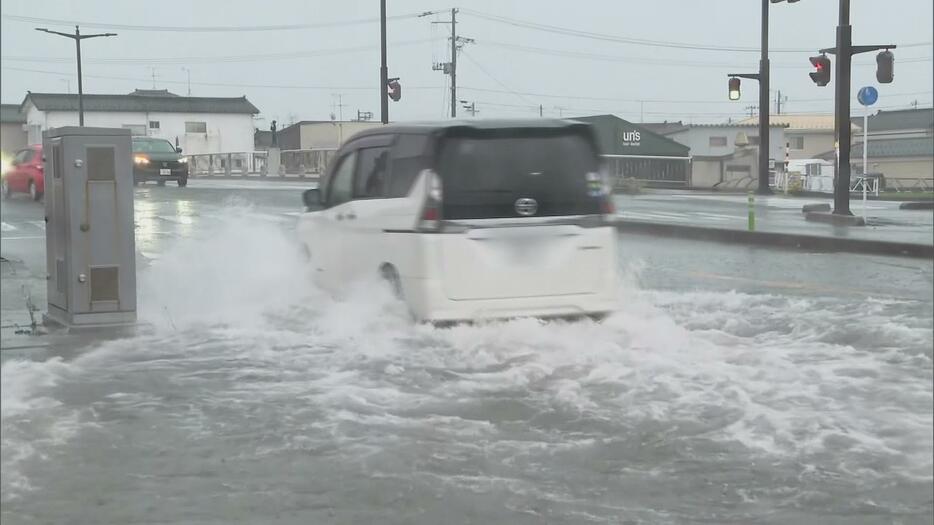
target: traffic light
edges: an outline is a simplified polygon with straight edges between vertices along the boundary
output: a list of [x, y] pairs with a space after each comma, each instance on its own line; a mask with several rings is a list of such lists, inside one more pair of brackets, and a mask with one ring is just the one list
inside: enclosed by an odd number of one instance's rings
[[740, 78], [736, 77], [730, 77], [728, 86], [729, 92], [729, 100], [738, 100], [740, 97], [740, 86], [741, 82]]
[[831, 74], [831, 66], [830, 59], [823, 55], [810, 57], [810, 61], [815, 68], [815, 71], [810, 73], [809, 75], [813, 82], [819, 86], [825, 86], [830, 82]]
[[389, 97], [394, 101], [399, 101], [401, 98], [401, 86], [398, 81], [398, 78], [393, 78], [388, 81]]
[[888, 50], [884, 50], [876, 56], [877, 64], [876, 79], [881, 83], [890, 83], [893, 81], [894, 73], [894, 54]]

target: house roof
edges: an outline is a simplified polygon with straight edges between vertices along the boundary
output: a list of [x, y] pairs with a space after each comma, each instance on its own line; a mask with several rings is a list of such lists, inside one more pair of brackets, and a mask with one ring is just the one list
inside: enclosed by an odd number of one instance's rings
[[[167, 93], [158, 95], [146, 94], [113, 95], [95, 94], [83, 94], [83, 103], [85, 111], [195, 113], [229, 113], [258, 114], [259, 110], [243, 96], [234, 98], [210, 97], [183, 97]], [[40, 111], [78, 111], [78, 98], [76, 94], [47, 93], [35, 93], [29, 92], [20, 106], [24, 108], [27, 102], [32, 102]]]
[[[868, 121], [868, 127], [869, 133], [887, 131], [910, 130], [929, 130], [934, 128], [934, 108], [921, 108], [917, 109], [894, 110], [888, 111], [881, 110], [874, 114], [869, 116]], [[851, 119], [853, 124], [861, 127], [863, 116], [858, 116]]]
[[178, 97], [178, 95], [170, 92], [166, 89], [156, 90], [136, 89], [128, 95], [154, 96], [161, 96]]
[[[898, 138], [890, 139], [870, 139], [868, 155], [870, 159], [906, 157], [934, 157], [934, 136], [927, 137]], [[855, 143], [851, 148], [851, 162], [862, 158], [863, 152], [863, 143]], [[831, 159], [835, 158], [836, 151], [832, 150], [816, 156], [825, 159]]]
[[640, 123], [640, 126], [653, 132], [660, 135], [666, 135], [679, 132], [689, 128], [680, 121], [674, 122], [666, 122], [646, 123]]
[[[770, 123], [782, 124], [792, 130], [816, 130], [814, 131], [834, 130], [835, 126], [835, 119], [833, 114], [782, 114], [778, 115], [770, 115], [769, 118]], [[757, 125], [759, 120], [757, 116], [754, 116], [738, 121], [739, 124], [750, 124]], [[860, 125], [854, 125], [854, 129], [860, 129]]]
[[[572, 120], [590, 123], [594, 127], [603, 153], [608, 154], [632, 154], [689, 157], [690, 148], [666, 136], [657, 133], [639, 124], [633, 123], [612, 114], [603, 114], [590, 116], [576, 117]], [[639, 131], [642, 136], [637, 140], [637, 144], [622, 144], [618, 132], [627, 130], [632, 131]]]
[[22, 123], [26, 122], [25, 116], [20, 111], [20, 106], [17, 104], [0, 104], [0, 122], [7, 123]]

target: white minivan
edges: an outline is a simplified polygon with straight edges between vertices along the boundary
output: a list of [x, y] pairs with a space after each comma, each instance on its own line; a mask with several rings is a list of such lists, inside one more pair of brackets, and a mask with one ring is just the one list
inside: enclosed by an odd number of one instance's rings
[[611, 220], [615, 213], [593, 133], [588, 124], [565, 120], [479, 120], [389, 125], [360, 132], [339, 149], [317, 189], [307, 190], [303, 195], [306, 211], [299, 219], [298, 232], [318, 285], [335, 292], [354, 281], [375, 275], [387, 280], [417, 321], [441, 322], [520, 317], [603, 317], [617, 306], [617, 234]]

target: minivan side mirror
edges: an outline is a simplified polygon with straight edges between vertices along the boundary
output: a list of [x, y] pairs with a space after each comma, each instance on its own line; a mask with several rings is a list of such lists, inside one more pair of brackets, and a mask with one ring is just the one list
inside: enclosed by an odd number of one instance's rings
[[181, 154], [183, 150], [182, 149], [181, 147], [176, 147], [176, 152], [180, 154]]
[[306, 208], [306, 211], [314, 211], [323, 209], [323, 205], [320, 201], [320, 191], [317, 187], [312, 189], [309, 189], [303, 192], [302, 196], [303, 202]]

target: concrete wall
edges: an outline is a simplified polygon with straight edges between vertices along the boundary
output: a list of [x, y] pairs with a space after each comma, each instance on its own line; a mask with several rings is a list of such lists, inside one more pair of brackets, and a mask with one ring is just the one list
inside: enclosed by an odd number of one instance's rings
[[[886, 179], [909, 178], [913, 179], [922, 178], [934, 181], [934, 158], [904, 158], [869, 159], [870, 173], [882, 173]], [[857, 159], [853, 158], [851, 164], [855, 173], [862, 173], [862, 158]]]
[[694, 158], [691, 165], [691, 188], [711, 188], [721, 181], [721, 161], [719, 160]]
[[24, 148], [27, 144], [27, 136], [22, 123], [10, 122], [5, 122], [0, 125], [0, 150], [7, 155], [11, 155], [20, 149]]
[[[814, 158], [823, 153], [834, 150], [834, 130], [797, 130], [787, 129], [785, 135], [787, 143], [793, 143], [793, 137], [803, 137], [803, 149], [794, 149], [793, 147], [789, 149], [789, 159], [809, 159]], [[781, 144], [781, 148], [782, 154], [784, 154], [785, 144]], [[855, 139], [856, 132], [853, 135]]]
[[[174, 144], [176, 138], [186, 154], [234, 152], [252, 152], [254, 147], [253, 142], [254, 129], [252, 116], [248, 114], [205, 113], [85, 112], [85, 125], [89, 126], [118, 128], [132, 125], [144, 130], [146, 135], [166, 139]], [[76, 112], [43, 112], [36, 109], [34, 105], [29, 103], [26, 116], [27, 123], [32, 129], [28, 136], [29, 143], [37, 143], [41, 141], [41, 132], [53, 127], [74, 126], [78, 125], [78, 116]], [[185, 133], [185, 122], [206, 122], [206, 133]], [[159, 121], [159, 128], [149, 128], [150, 121]]]
[[366, 121], [368, 122], [335, 122], [307, 123], [301, 125], [301, 149], [317, 149], [336, 148], [348, 140], [356, 133], [363, 130], [381, 126], [380, 122]]

